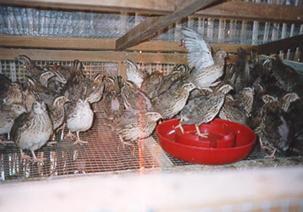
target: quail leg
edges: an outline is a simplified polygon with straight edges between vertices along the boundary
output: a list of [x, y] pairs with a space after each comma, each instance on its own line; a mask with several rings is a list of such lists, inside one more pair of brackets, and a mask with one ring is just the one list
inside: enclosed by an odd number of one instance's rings
[[33, 150], [31, 150], [31, 153], [33, 157], [33, 159], [32, 159], [34, 163], [39, 163], [43, 165], [44, 163], [44, 159], [42, 158], [37, 158]]
[[178, 128], [180, 129], [182, 134], [184, 134], [184, 129], [181, 123], [179, 123], [175, 128], [175, 129]]
[[64, 137], [64, 132], [66, 124], [64, 122], [63, 125], [57, 129], [57, 131], [61, 130], [60, 139], [60, 141], [63, 141]]
[[65, 137], [66, 138], [71, 139], [71, 140], [75, 138], [76, 136], [69, 130]]
[[[131, 147], [131, 151], [133, 157], [134, 155], [134, 153], [135, 149], [134, 144], [133, 144], [129, 142], [123, 141], [125, 140], [121, 137], [123, 136], [118, 135], [120, 142], [121, 140], [122, 147], [124, 150], [125, 146], [130, 146]], [[117, 146], [118, 152], [120, 149], [120, 145]]]
[[22, 149], [20, 149], [20, 155], [21, 155], [20, 159], [23, 160], [30, 160], [33, 159], [29, 156], [25, 154], [24, 153]]
[[267, 155], [263, 158], [270, 159], [275, 159], [275, 154], [277, 151], [277, 149], [275, 148], [270, 155]]
[[203, 133], [200, 132], [199, 125], [195, 124], [196, 132], [199, 137], [208, 138], [208, 133], [207, 132]]
[[79, 131], [76, 132], [77, 137], [76, 141], [72, 144], [76, 145], [74, 144], [80, 144], [80, 145], [89, 143], [86, 141], [81, 140], [79, 135]]

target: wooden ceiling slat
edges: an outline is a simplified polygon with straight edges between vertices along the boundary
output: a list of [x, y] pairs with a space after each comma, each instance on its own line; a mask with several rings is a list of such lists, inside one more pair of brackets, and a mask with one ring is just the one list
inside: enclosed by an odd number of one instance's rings
[[[24, 36], [8, 36], [2, 35], [0, 38], [0, 47], [11, 48], [23, 48], [46, 49], [78, 50], [103, 51], [111, 51], [115, 50], [115, 39], [99, 39], [83, 38], [51, 37]], [[186, 49], [180, 46], [179, 43], [172, 41], [165, 41], [158, 40], [154, 41], [148, 41], [127, 49], [129, 51], [157, 52], [175, 52], [186, 53]], [[221, 49], [230, 52], [236, 52], [238, 48], [242, 48], [248, 50], [252, 48], [252, 45], [238, 44], [218, 43], [214, 43], [210, 45], [216, 50]]]
[[[0, 4], [30, 7], [37, 7], [58, 9], [77, 10], [113, 12], [140, 12], [140, 14], [144, 14], [165, 15], [172, 12], [181, 5], [180, 0], [101, 0], [24, 0], [0, 0]], [[236, 0], [231, 1], [227, 1], [223, 3], [197, 12], [195, 15], [217, 17], [254, 20], [280, 22], [303, 23], [303, 7], [299, 7], [273, 4], [268, 4], [260, 3], [258, 4]]]
[[200, 0], [192, 1], [183, 7], [177, 10], [171, 14], [164, 16], [156, 17], [152, 17], [147, 19], [136, 26], [116, 41], [116, 50], [123, 50], [138, 44], [151, 38], [158, 34], [162, 30], [181, 19], [192, 14], [198, 10], [209, 6], [219, 1], [217, 0], [206, 0], [202, 1]]
[[274, 54], [281, 50], [293, 49], [294, 48], [299, 47], [303, 48], [303, 35], [299, 35], [292, 37], [275, 41], [274, 41], [264, 44], [259, 45], [254, 47], [255, 50], [260, 54]]

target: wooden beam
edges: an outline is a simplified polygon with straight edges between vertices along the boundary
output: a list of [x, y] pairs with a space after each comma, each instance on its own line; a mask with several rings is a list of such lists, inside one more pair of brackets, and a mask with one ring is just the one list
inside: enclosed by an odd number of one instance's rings
[[153, 37], [159, 32], [167, 27], [172, 24], [180, 20], [184, 17], [188, 16], [200, 9], [211, 5], [219, 1], [217, 0], [206, 0], [202, 1], [200, 0], [196, 0], [191, 2], [182, 8], [166, 16], [148, 18], [148, 19], [139, 24], [123, 36], [116, 41], [116, 50], [123, 50], [132, 46], [136, 45]]
[[[9, 0], [11, 1], [4, 0], [0, 0], [0, 4], [4, 5], [8, 5], [28, 7], [50, 8], [55, 9], [78, 10], [104, 12], [140, 12], [140, 14], [166, 15], [173, 12], [176, 8], [180, 7], [179, 0], [163, 0], [159, 1], [155, 0], [87, 0], [84, 1], [80, 0]], [[226, 18], [243, 19], [265, 21], [270, 21], [282, 23], [282, 22], [287, 23], [287, 22], [296, 23], [303, 23], [303, 7], [299, 7], [273, 4], [258, 4], [236, 0], [228, 1], [223, 3], [197, 12], [195, 15], [216, 17], [218, 18], [222, 17]]]
[[204, 9], [196, 13], [196, 15], [211, 16], [211, 17], [226, 18], [243, 19], [265, 21], [280, 22], [287, 23], [285, 22], [298, 23], [303, 23], [303, 7], [299, 7], [283, 5], [272, 4], [258, 3], [251, 3], [235, 0], [237, 1], [227, 1], [209, 8]]
[[106, 51], [90, 51], [76, 50], [78, 51], [70, 50], [53, 50], [31, 49], [18, 49], [4, 48], [0, 48], [0, 59], [5, 60], [13, 60], [19, 55], [26, 55], [35, 60], [63, 61], [72, 61], [76, 59], [83, 61], [90, 61], [111, 62], [118, 63], [126, 59], [132, 60], [136, 62], [145, 63], [153, 63], [176, 64], [187, 64], [187, 58], [186, 54], [178, 53], [150, 53], [128, 52]]
[[19, 6], [28, 7], [49, 8], [53, 9], [76, 10], [110, 12], [132, 12], [139, 11], [143, 13], [163, 15], [174, 10], [176, 6], [175, 4], [175, 0], [163, 0], [159, 1], [155, 0], [84, 0], [86, 1], [80, 0], [9, 0], [11, 1], [4, 0], [0, 0], [0, 4], [7, 5]]
[[[0, 38], [0, 47], [13, 48], [20, 48], [43, 49], [48, 49], [81, 50], [106, 51], [110, 51], [115, 49], [115, 39], [98, 39], [84, 38], [48, 37], [26, 36], [8, 36], [2, 35]], [[186, 49], [180, 46], [178, 42], [170, 41], [164, 41], [159, 40], [153, 41], [145, 42], [133, 47], [126, 50], [130, 51], [157, 52], [175, 52], [186, 53]], [[224, 50], [228, 52], [236, 52], [239, 47], [248, 50], [253, 46], [241, 44], [234, 44], [216, 43], [211, 45], [215, 51], [219, 49]]]
[[300, 46], [303, 47], [303, 35], [299, 35], [293, 37], [279, 40], [270, 42], [268, 43], [259, 45], [254, 47], [255, 50], [260, 54], [271, 54], [276, 53], [281, 50], [283, 50], [292, 49]]

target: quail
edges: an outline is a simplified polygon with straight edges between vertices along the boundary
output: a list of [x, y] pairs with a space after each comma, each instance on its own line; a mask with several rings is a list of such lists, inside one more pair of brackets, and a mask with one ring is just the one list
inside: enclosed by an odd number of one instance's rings
[[45, 103], [36, 101], [32, 104], [32, 109], [30, 112], [24, 113], [17, 117], [15, 120], [11, 130], [11, 137], [12, 139], [20, 149], [21, 157], [24, 157], [23, 150], [30, 150], [32, 154], [34, 162], [40, 161], [36, 156], [34, 151], [42, 147], [49, 139], [51, 135], [53, 130], [52, 123], [47, 110]]
[[51, 117], [53, 129], [54, 135], [60, 126], [64, 123], [65, 117], [65, 113], [64, 106], [69, 100], [64, 96], [60, 96], [56, 98], [55, 99], [53, 103], [49, 109], [50, 119]]
[[288, 109], [291, 103], [299, 99], [298, 95], [295, 93], [286, 93], [281, 99], [268, 95], [261, 96], [264, 104], [261, 108], [258, 115], [260, 117], [260, 121], [258, 127], [254, 130], [258, 134], [260, 145], [262, 150], [266, 152], [268, 158], [273, 158], [277, 152], [283, 152], [287, 151], [292, 140], [292, 136], [291, 125], [287, 116]]
[[248, 119], [251, 115], [253, 103], [254, 95], [254, 91], [252, 88], [248, 87], [243, 89], [239, 92], [239, 94], [234, 97], [232, 95], [228, 95], [226, 96], [224, 104], [221, 110], [220, 109], [219, 117], [226, 120], [237, 122], [244, 124], [247, 124], [248, 120]]
[[197, 133], [200, 137], [207, 137], [207, 133], [203, 134], [200, 132], [199, 127], [201, 124], [210, 122], [211, 121], [215, 118], [220, 111], [224, 103], [226, 94], [231, 90], [232, 90], [232, 87], [228, 84], [224, 84], [219, 86], [218, 86], [215, 91], [214, 91], [208, 95], [204, 96], [203, 95], [190, 101], [183, 109], [181, 112], [180, 117], [181, 118], [179, 128], [180, 126], [181, 131], [183, 132], [182, 124], [195, 124], [196, 129]]
[[86, 131], [92, 127], [94, 116], [94, 114], [89, 103], [87, 99], [83, 100], [79, 99], [76, 103], [72, 108], [72, 109], [67, 116], [67, 120], [66, 122], [68, 130], [72, 133], [72, 132], [76, 132], [76, 140], [73, 144], [86, 144], [87, 142], [80, 139], [79, 133], [82, 132]]
[[217, 85], [216, 81], [223, 75], [224, 71], [225, 58], [227, 57], [227, 53], [221, 50], [216, 53], [214, 59], [212, 56], [211, 51], [209, 47], [199, 34], [193, 30], [189, 28], [183, 28], [182, 32], [184, 36], [185, 47], [187, 48], [188, 52], [188, 60], [190, 68], [194, 68], [191, 73], [190, 80], [195, 84], [197, 88], [205, 88]]
[[156, 112], [135, 112], [130, 115], [127, 115], [121, 118], [117, 124], [116, 129], [116, 131], [123, 142], [130, 143], [136, 142], [140, 139], [142, 139], [146, 138], [150, 136], [154, 130], [157, 124], [157, 121], [163, 117], [158, 113]]
[[163, 94], [153, 99], [152, 100], [153, 109], [161, 114], [164, 119], [167, 119], [172, 118], [176, 115], [182, 110], [186, 103], [191, 91], [195, 89], [195, 85], [192, 83], [183, 83], [185, 84], [181, 84], [178, 88], [169, 90]]

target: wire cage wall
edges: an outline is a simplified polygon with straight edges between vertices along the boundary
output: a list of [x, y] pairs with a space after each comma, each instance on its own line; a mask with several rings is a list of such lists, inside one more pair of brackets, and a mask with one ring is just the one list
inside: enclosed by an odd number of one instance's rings
[[[54, 146], [45, 146], [37, 153], [46, 160], [43, 166], [20, 160], [20, 156], [16, 147], [12, 144], [6, 148], [0, 145], [0, 166], [1, 180], [24, 179], [84, 173], [129, 170], [136, 170], [166, 167], [185, 166], [189, 164], [171, 157], [162, 151], [158, 144], [155, 136], [142, 144], [131, 147], [123, 146], [114, 132], [106, 124], [99, 104], [93, 105], [95, 112], [95, 123], [92, 129], [82, 134], [90, 143], [86, 146], [74, 146], [69, 142], [58, 143]], [[8, 36], [19, 36], [73, 38], [104, 38], [118, 38], [151, 15], [134, 12], [100, 12], [78, 11], [5, 6], [0, 5], [0, 34]], [[220, 42], [238, 44], [260, 44], [297, 35], [303, 34], [303, 25], [295, 23], [281, 23], [207, 17], [195, 15], [187, 17], [172, 25], [166, 30], [158, 35], [154, 40], [174, 41], [179, 42], [182, 38], [181, 27], [190, 27], [202, 34], [206, 41], [212, 43]], [[98, 73], [105, 73], [109, 75], [117, 75], [120, 71], [118, 62], [90, 60], [83, 61], [85, 74], [91, 78]], [[255, 166], [298, 165], [302, 163], [302, 158], [277, 159], [272, 161], [260, 160], [249, 160], [225, 167], [239, 168]], [[0, 59], [0, 71], [14, 82], [24, 80], [26, 74], [23, 68], [14, 60]], [[171, 72], [176, 63], [154, 62], [137, 62], [138, 67], [146, 73], [151, 73], [155, 71], [160, 71], [165, 75]], [[300, 7], [303, 5], [303, 0], [289, 1], [255, 0], [254, 3], [273, 3], [285, 5], [292, 5]], [[303, 47], [299, 47], [281, 53], [281, 57], [292, 58], [300, 61], [299, 53]], [[35, 60], [36, 64], [41, 65], [56, 63], [69, 66], [72, 61], [62, 60], [48, 60]]]

